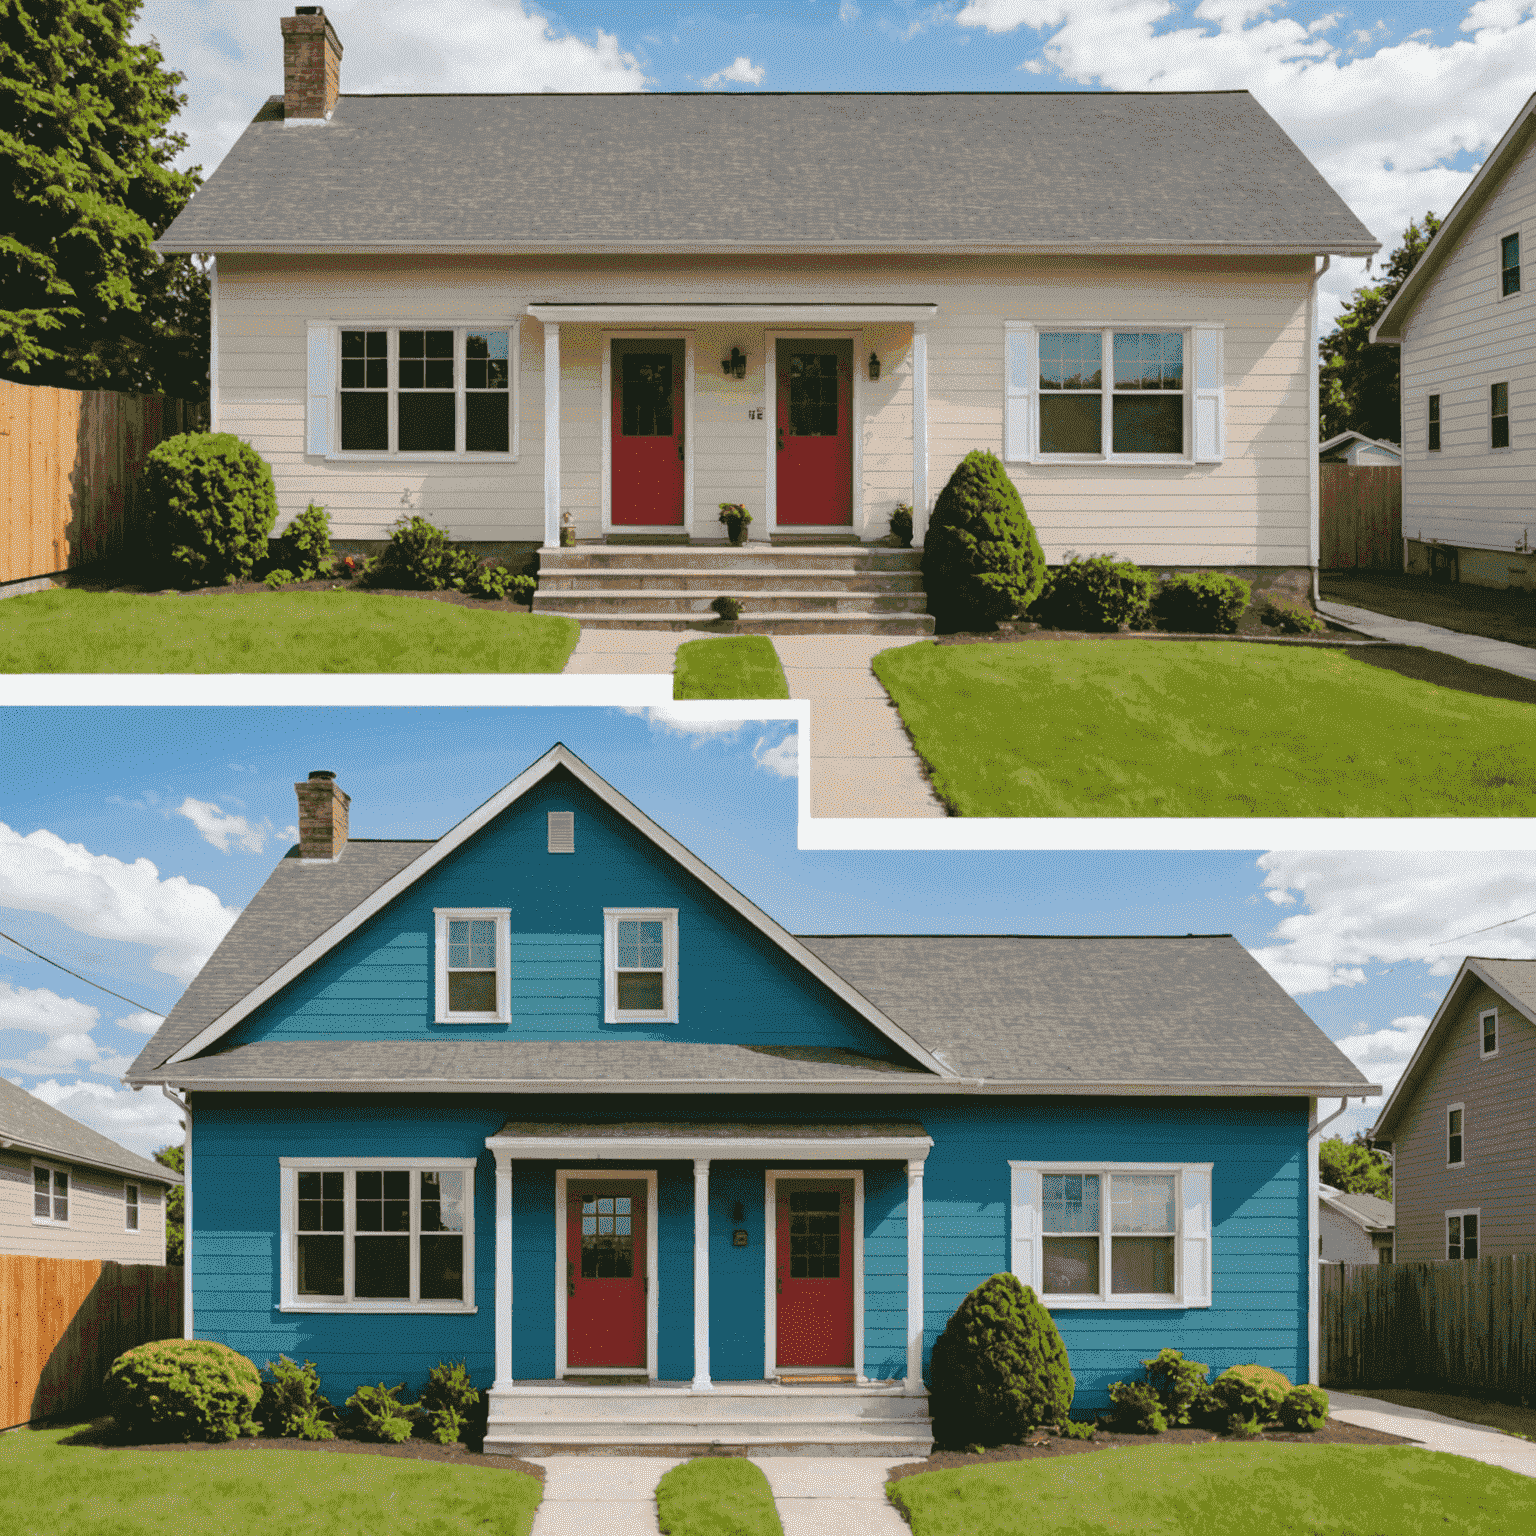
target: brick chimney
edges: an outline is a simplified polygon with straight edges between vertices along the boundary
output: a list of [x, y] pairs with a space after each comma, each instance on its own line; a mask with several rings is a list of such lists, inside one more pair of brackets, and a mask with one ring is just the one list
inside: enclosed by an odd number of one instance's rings
[[318, 770], [309, 773], [307, 781], [295, 784], [299, 811], [300, 859], [332, 862], [339, 857], [348, 840], [348, 817], [350, 798], [337, 786], [335, 772]]
[[342, 47], [333, 28], [320, 5], [301, 5], [296, 7], [294, 16], [280, 18], [284, 49], [284, 121], [323, 121], [329, 117], [338, 100]]

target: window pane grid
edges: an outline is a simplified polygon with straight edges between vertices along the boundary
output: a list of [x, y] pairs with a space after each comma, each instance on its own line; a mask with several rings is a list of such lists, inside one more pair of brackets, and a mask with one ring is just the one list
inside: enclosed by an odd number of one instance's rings
[[139, 1194], [138, 1185], [128, 1184], [125, 1187], [125, 1226], [127, 1230], [134, 1231], [139, 1230]]
[[1127, 1173], [1048, 1173], [1041, 1176], [1042, 1292], [1048, 1295], [1106, 1296], [1103, 1280], [1108, 1269], [1108, 1295], [1173, 1295], [1175, 1291], [1175, 1247], [1177, 1235], [1177, 1175], [1172, 1173]]
[[662, 1013], [666, 1008], [666, 924], [661, 919], [619, 918], [614, 925], [614, 989], [616, 1006], [619, 1012]]
[[[1042, 332], [1039, 336], [1038, 450], [1042, 454], [1103, 455], [1106, 429], [1110, 438], [1108, 456], [1182, 456], [1185, 452], [1184, 405], [1184, 336], [1181, 331]], [[1112, 385], [1104, 383], [1103, 356], [1106, 342], [1112, 355]]]
[[1501, 289], [1503, 297], [1520, 292], [1520, 235], [1516, 233], [1504, 237], [1501, 242]]
[[1495, 448], [1507, 448], [1510, 444], [1509, 421], [1508, 382], [1493, 383], [1490, 388], [1491, 446]]
[[1441, 431], [1440, 396], [1436, 394], [1428, 397], [1428, 451], [1439, 451], [1441, 446]]

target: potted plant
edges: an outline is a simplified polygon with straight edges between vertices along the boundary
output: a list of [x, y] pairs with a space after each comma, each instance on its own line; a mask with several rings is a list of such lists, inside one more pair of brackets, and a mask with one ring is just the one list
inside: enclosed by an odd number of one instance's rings
[[739, 618], [742, 610], [742, 604], [736, 598], [726, 595], [716, 596], [709, 606], [716, 613], [721, 621], [727, 623], [735, 621]]
[[573, 547], [576, 542], [576, 524], [574, 515], [571, 511], [567, 510], [561, 513], [559, 528], [559, 542], [562, 547]]
[[752, 516], [743, 504], [721, 503], [719, 507], [719, 521], [725, 525], [732, 545], [741, 545], [746, 537], [746, 527], [752, 520]]
[[890, 532], [898, 541], [902, 548], [911, 548], [913, 536], [913, 511], [909, 504], [902, 503], [895, 508], [889, 519]]

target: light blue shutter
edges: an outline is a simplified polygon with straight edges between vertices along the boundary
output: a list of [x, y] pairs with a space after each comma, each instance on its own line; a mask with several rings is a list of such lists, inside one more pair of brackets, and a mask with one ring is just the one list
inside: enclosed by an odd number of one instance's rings
[[1223, 331], [1218, 325], [1195, 325], [1192, 332], [1194, 359], [1193, 434], [1195, 461], [1205, 463], [1219, 463], [1223, 460], [1225, 445]]
[[306, 454], [324, 456], [330, 451], [330, 430], [335, 372], [335, 333], [328, 324], [311, 323], [308, 328], [307, 345], [307, 389]]
[[1039, 1293], [1041, 1286], [1041, 1260], [1039, 1190], [1039, 1174], [1036, 1169], [1014, 1166], [1011, 1170], [1011, 1270], [1019, 1280]]
[[1032, 411], [1036, 377], [1037, 333], [1031, 328], [1005, 331], [1005, 410], [1003, 456], [1006, 461], [1024, 461], [1032, 456]]
[[1201, 1168], [1185, 1168], [1181, 1176], [1182, 1201], [1181, 1254], [1182, 1281], [1180, 1298], [1186, 1306], [1208, 1306], [1211, 1301], [1211, 1171]]

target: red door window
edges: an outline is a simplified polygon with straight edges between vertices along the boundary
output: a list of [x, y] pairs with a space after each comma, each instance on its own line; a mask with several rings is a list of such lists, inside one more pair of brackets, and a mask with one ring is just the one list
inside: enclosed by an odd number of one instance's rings
[[567, 1363], [570, 1368], [629, 1367], [641, 1372], [647, 1369], [646, 1330], [646, 1187], [643, 1181], [572, 1181], [568, 1186], [567, 1233]]
[[683, 399], [684, 351], [682, 342], [619, 340], [612, 342], [612, 444], [611, 515], [614, 526], [682, 526], [684, 507], [684, 438]]
[[777, 363], [777, 522], [781, 525], [851, 526], [852, 515], [852, 457], [851, 450], [852, 344], [848, 341], [819, 340], [802, 342], [779, 341]]
[[853, 1184], [851, 1180], [777, 1180], [777, 1311], [776, 1332], [779, 1367], [820, 1367], [851, 1371], [854, 1361], [854, 1305]]

